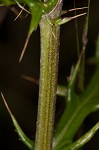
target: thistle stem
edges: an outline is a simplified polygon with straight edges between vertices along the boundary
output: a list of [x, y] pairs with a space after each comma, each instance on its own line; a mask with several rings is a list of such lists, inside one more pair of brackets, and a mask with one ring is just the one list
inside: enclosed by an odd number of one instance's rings
[[[36, 135], [35, 150], [51, 150], [52, 148], [53, 129], [54, 124], [55, 108], [56, 95], [57, 79], [58, 67], [59, 53], [58, 48], [59, 50], [59, 45], [60, 27], [58, 26], [52, 25], [48, 20], [47, 18], [48, 16], [43, 16], [40, 23], [40, 27], [41, 43], [41, 50], [40, 69], [40, 79], [39, 96], [38, 109], [37, 128]], [[56, 8], [57, 10], [57, 11], [55, 10], [50, 16], [49, 15], [50, 19], [53, 19], [59, 16], [60, 16], [61, 8], [62, 8], [62, 4], [61, 4]]]

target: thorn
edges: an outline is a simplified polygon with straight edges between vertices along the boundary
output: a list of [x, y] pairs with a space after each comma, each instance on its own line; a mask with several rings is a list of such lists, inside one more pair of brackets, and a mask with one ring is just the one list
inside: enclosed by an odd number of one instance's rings
[[80, 8], [74, 8], [69, 10], [69, 12], [77, 10], [88, 9], [88, 7], [82, 7]]
[[21, 15], [23, 11], [22, 9], [14, 20], [15, 21], [19, 18], [21, 18], [22, 20]]
[[23, 10], [22, 9], [19, 13], [16, 8], [12, 7], [10, 9], [16, 16], [17, 17], [13, 20], [16, 21], [19, 17], [22, 21], [23, 17], [22, 14]]
[[27, 13], [25, 16], [25, 19], [28, 15]]
[[28, 34], [27, 38], [26, 39], [25, 44], [21, 53], [19, 60], [19, 62], [21, 62], [24, 54], [26, 50], [27, 46], [28, 45], [31, 34]]
[[11, 111], [8, 105], [2, 92], [1, 91], [1, 96], [5, 105], [7, 109], [10, 114], [11, 115], [12, 115]]
[[35, 78], [24, 75], [21, 75], [22, 78], [29, 81], [37, 84], [38, 86], [39, 84], [39, 80], [36, 80]]
[[70, 12], [79, 10], [88, 9], [88, 7], [83, 7], [79, 8], [75, 8], [68, 10], [63, 10], [61, 15], [63, 15]]
[[72, 17], [70, 17], [70, 20], [74, 19], [87, 14], [88, 13], [83, 13]]
[[20, 8], [26, 12], [30, 14], [32, 14], [30, 12], [21, 5], [20, 4], [17, 0], [15, 0], [16, 3], [19, 7]]
[[61, 19], [60, 17], [58, 21], [57, 19], [55, 22], [56, 25], [61, 25], [68, 22], [81, 16], [86, 15], [86, 13], [81, 13], [83, 14], [76, 15], [72, 17], [65, 17]]

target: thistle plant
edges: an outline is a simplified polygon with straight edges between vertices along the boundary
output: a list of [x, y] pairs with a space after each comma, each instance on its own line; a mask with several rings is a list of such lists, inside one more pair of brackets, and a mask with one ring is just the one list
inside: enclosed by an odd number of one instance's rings
[[[90, 0], [88, 2], [88, 10], [87, 14], [85, 13], [71, 17], [63, 17], [68, 11], [62, 11], [63, 0], [47, 0], [43, 1], [39, 0], [1, 0], [0, 5], [9, 5], [16, 4], [24, 11], [25, 11], [31, 15], [31, 20], [29, 30], [27, 34], [27, 38], [20, 57], [18, 62], [21, 62], [31, 35], [38, 26], [39, 24], [40, 28], [41, 54], [40, 63], [40, 71], [39, 90], [38, 111], [36, 133], [35, 141], [34, 141], [27, 137], [25, 133], [22, 130], [17, 121], [6, 102], [5, 98], [2, 92], [1, 93], [2, 98], [12, 119], [14, 125], [18, 135], [22, 142], [31, 150], [70, 150], [74, 149], [75, 150], [80, 148], [90, 140], [99, 128], [99, 122], [91, 129], [77, 140], [73, 141], [74, 137], [78, 130], [78, 129], [84, 120], [90, 113], [94, 112], [99, 109], [99, 82], [98, 78], [99, 74], [99, 55], [98, 57], [99, 49], [99, 37], [97, 40], [96, 53], [95, 57], [96, 65], [96, 69], [92, 78], [90, 82], [86, 88], [84, 86], [84, 82], [85, 81], [81, 80], [80, 84], [82, 88], [79, 89], [80, 93], [75, 92], [75, 89], [77, 81], [77, 76], [79, 75], [84, 78], [84, 73], [85, 65], [84, 67], [85, 58], [85, 54], [86, 46], [88, 41], [87, 37], [88, 29], [88, 22], [89, 16]], [[79, 50], [79, 58], [76, 65], [72, 69], [68, 82], [67, 86], [60, 86], [57, 84], [58, 68], [59, 57], [60, 35], [60, 26], [65, 23], [82, 15], [86, 15], [86, 19], [83, 33], [82, 44], [82, 48], [81, 53]], [[55, 110], [56, 100], [56, 94], [64, 97], [66, 102], [66, 106], [54, 130], [54, 126]], [[81, 8], [76, 8], [76, 11], [80, 9], [85, 9], [86, 7]], [[24, 9], [26, 4], [29, 10]], [[75, 12], [75, 9], [70, 10]]]

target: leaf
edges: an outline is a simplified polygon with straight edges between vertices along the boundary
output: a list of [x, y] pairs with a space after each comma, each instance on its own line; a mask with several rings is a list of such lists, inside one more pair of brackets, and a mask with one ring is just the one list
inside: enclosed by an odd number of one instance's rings
[[42, 5], [39, 3], [33, 3], [33, 4], [32, 8], [29, 2], [28, 4], [30, 8], [31, 16], [31, 20], [29, 30], [28, 35], [26, 39], [25, 45], [24, 46], [19, 60], [20, 63], [22, 59], [28, 44], [30, 38], [32, 33], [33, 33], [34, 29], [35, 31], [36, 29], [37, 28], [43, 14], [43, 5]]
[[3, 94], [1, 93], [2, 98], [7, 109], [11, 117], [12, 121], [17, 133], [20, 138], [20, 139], [30, 150], [34, 150], [34, 142], [28, 138], [22, 130], [14, 116], [8, 106], [5, 99]]
[[0, 4], [8, 5], [12, 3], [11, 0], [1, 0]]
[[99, 129], [99, 121], [96, 125], [85, 134], [76, 141], [71, 144], [71, 145], [67, 147], [62, 149], [63, 150], [73, 150], [71, 149], [76, 150], [78, 149], [84, 145], [89, 141], [91, 140], [91, 139], [94, 135]]
[[[60, 149], [64, 146], [68, 145], [68, 144], [72, 143], [73, 138], [79, 127], [85, 118], [91, 113], [99, 109], [99, 58], [97, 54], [96, 56], [97, 63], [95, 72], [88, 86], [82, 95], [78, 96], [71, 90], [73, 89], [68, 87], [67, 105], [57, 126], [56, 127], [55, 132], [56, 130], [53, 144], [54, 149]], [[96, 53], [96, 54], [98, 53], [99, 49], [98, 44], [97, 44]], [[99, 39], [98, 37], [98, 42], [96, 42], [99, 43]]]
[[[74, 92], [75, 83], [76, 79], [80, 66], [81, 58], [83, 54], [83, 50], [82, 52], [77, 63], [70, 76], [70, 79], [69, 84], [67, 88], [67, 95], [66, 93], [67, 101], [66, 100], [67, 104], [66, 108], [63, 113], [58, 124], [57, 125], [55, 131], [55, 137], [53, 143], [53, 147], [57, 147], [55, 146], [58, 145], [58, 141], [60, 143], [59, 141], [62, 139], [63, 141], [63, 137], [66, 132], [67, 134], [67, 131], [71, 123], [72, 119], [72, 117], [71, 117], [74, 112], [74, 111], [77, 107], [78, 105], [79, 107], [79, 98]], [[67, 139], [67, 143], [70, 143], [71, 142], [70, 138], [68, 141]], [[66, 127], [66, 122], [68, 122], [68, 124]], [[75, 100], [76, 98], [76, 102]]]
[[[0, 6], [7, 5], [11, 5], [16, 3], [15, 0], [0, 0]], [[19, 3], [21, 3], [25, 0], [18, 0]]]
[[68, 22], [72, 20], [81, 16], [86, 15], [86, 13], [84, 13], [71, 17], [59, 18], [58, 18], [53, 21], [53, 22], [55, 25], [59, 25], [59, 26]]
[[57, 2], [57, 0], [49, 0], [46, 2], [40, 2], [40, 0], [35, 1], [37, 0], [30, 1], [32, 0], [25, 0], [26, 3], [29, 7], [29, 9], [31, 13], [31, 18], [30, 25], [28, 33], [25, 44], [21, 53], [19, 60], [20, 63], [22, 59], [25, 52], [30, 38], [32, 33], [34, 32], [32, 31], [35, 31], [39, 24], [42, 16], [44, 15], [48, 15], [48, 14], [53, 6], [55, 6]]

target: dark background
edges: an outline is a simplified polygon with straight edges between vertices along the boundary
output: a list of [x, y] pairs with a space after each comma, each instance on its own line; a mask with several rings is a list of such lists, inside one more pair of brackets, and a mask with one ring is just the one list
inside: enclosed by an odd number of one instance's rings
[[[40, 41], [39, 36], [39, 27], [33, 34], [28, 45], [28, 47], [21, 63], [18, 62], [28, 31], [30, 19], [29, 15], [25, 18], [23, 13], [23, 19], [17, 19], [15, 22], [14, 20], [16, 16], [11, 10], [11, 7], [0, 7], [0, 91], [2, 91], [10, 108], [17, 120], [20, 125], [27, 135], [33, 139], [34, 139], [35, 135], [36, 119], [37, 108], [38, 98], [38, 85], [29, 81], [23, 79], [20, 75], [27, 75], [32, 77], [38, 80], [39, 78]], [[61, 26], [61, 37], [60, 56], [59, 71], [58, 84], [66, 84], [66, 80], [70, 73], [71, 66], [77, 61], [76, 33], [75, 32], [75, 20]], [[13, 150], [11, 149], [18, 150], [28, 150], [19, 140], [14, 128], [10, 117], [0, 96], [0, 149], [3, 150], [8, 149]], [[99, 31], [99, 0], [91, 1], [88, 37], [88, 43], [86, 53], [86, 57], [93, 56], [95, 51], [95, 45], [96, 41]], [[99, 112], [95, 112], [87, 117], [83, 124], [85, 131], [89, 130], [98, 120]], [[98, 140], [99, 136], [99, 132], [98, 131], [89, 143], [84, 146], [84, 150], [98, 150], [99, 148]], [[84, 25], [85, 20], [85, 16], [78, 18], [79, 33], [80, 47], [81, 45], [82, 30]], [[73, 0], [64, 0], [64, 4], [63, 9], [69, 9], [73, 8]], [[87, 0], [76, 0], [76, 7], [82, 7], [87, 6]], [[63, 108], [62, 100], [59, 96], [57, 99], [57, 104], [56, 119], [57, 121], [59, 115], [58, 111], [60, 104]], [[86, 74], [89, 79], [92, 69], [93, 71], [93, 66], [87, 67]], [[16, 6], [12, 6], [19, 11], [21, 10]], [[80, 14], [83, 11], [79, 11]], [[73, 13], [68, 15], [74, 15]]]

